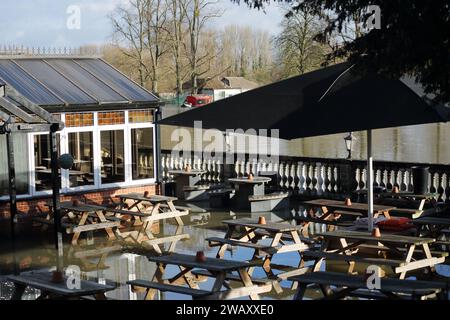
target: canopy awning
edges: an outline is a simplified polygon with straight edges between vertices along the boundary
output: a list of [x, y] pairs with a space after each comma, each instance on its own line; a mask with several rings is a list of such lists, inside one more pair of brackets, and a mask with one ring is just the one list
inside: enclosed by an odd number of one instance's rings
[[389, 79], [373, 74], [362, 76], [355, 74], [351, 65], [346, 62], [268, 85], [218, 101], [203, 107], [193, 109], [159, 121], [159, 124], [192, 127], [195, 121], [202, 121], [202, 128], [214, 128], [224, 131], [228, 129], [279, 129], [279, 138], [292, 139], [353, 131], [448, 121], [450, 117], [450, 108], [435, 104], [412, 86], [410, 79]]

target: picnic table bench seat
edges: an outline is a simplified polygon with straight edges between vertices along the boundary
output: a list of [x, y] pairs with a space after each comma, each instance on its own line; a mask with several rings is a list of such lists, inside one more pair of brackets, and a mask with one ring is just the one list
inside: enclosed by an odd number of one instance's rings
[[322, 258], [329, 260], [333, 260], [351, 262], [360, 262], [364, 263], [380, 265], [384, 265], [392, 267], [399, 267], [405, 265], [405, 262], [401, 260], [380, 258], [366, 257], [352, 255], [340, 254], [330, 252], [314, 251], [306, 251], [301, 255], [305, 258], [321, 259]]
[[[324, 299], [340, 299], [349, 296], [357, 296], [363, 294], [361, 291], [367, 289], [367, 280], [362, 276], [358, 276], [334, 272], [327, 272], [319, 271], [292, 277], [288, 279], [298, 282], [299, 286], [293, 299], [302, 299], [304, 295], [307, 285], [317, 285], [321, 287], [322, 291], [325, 295]], [[410, 299], [444, 298], [444, 294], [448, 292], [448, 284], [444, 282], [415, 280], [405, 280], [390, 278], [381, 278], [380, 289], [369, 292], [365, 291], [367, 297], [373, 299], [384, 297], [402, 299], [406, 293]], [[325, 289], [328, 286], [335, 286], [342, 289], [333, 291]], [[372, 293], [379, 293], [375, 295]]]
[[249, 203], [250, 201], [251, 212], [257, 212], [272, 211], [284, 209], [288, 208], [289, 204], [288, 198], [290, 194], [281, 192], [272, 193], [261, 195], [252, 195], [248, 197]]
[[160, 291], [167, 292], [165, 291], [173, 292], [185, 295], [191, 295], [194, 299], [211, 294], [211, 292], [206, 290], [196, 289], [182, 286], [156, 282], [152, 281], [140, 280], [132, 280], [127, 282], [128, 285], [135, 286], [150, 289], [155, 289]]
[[416, 219], [422, 216], [424, 212], [424, 210], [415, 209], [403, 208], [398, 208], [390, 210], [389, 214], [392, 216], [397, 217], [404, 217], [414, 219]]
[[[193, 269], [192, 274], [199, 277], [214, 277], [214, 275], [208, 271], [207, 270], [197, 269], [199, 270], [194, 270]], [[252, 277], [251, 279], [252, 283], [262, 285], [264, 285], [268, 283], [273, 282], [273, 280], [267, 279], [257, 279]], [[240, 275], [236, 275], [231, 273], [227, 273], [225, 278], [226, 280], [237, 281], [241, 281]]]
[[[357, 247], [363, 249], [368, 249], [374, 251], [389, 251], [389, 248], [382, 246], [366, 244], [362, 244]], [[449, 256], [449, 252], [445, 251], [435, 250], [430, 250], [430, 252], [433, 256], [440, 257], [445, 257]], [[414, 249], [414, 253], [420, 255], [418, 256], [423, 256], [423, 252], [419, 249]], [[401, 252], [406, 252], [406, 248], [396, 248]], [[432, 244], [436, 244], [435, 245], [438, 243], [437, 241]]]
[[227, 239], [216, 237], [210, 237], [205, 239], [209, 244], [210, 247], [219, 246], [226, 244], [233, 246], [239, 246], [254, 249], [263, 252], [272, 254], [277, 252], [278, 251], [276, 247], [272, 247], [268, 245], [264, 245], [256, 243], [251, 242], [247, 242], [231, 239]]

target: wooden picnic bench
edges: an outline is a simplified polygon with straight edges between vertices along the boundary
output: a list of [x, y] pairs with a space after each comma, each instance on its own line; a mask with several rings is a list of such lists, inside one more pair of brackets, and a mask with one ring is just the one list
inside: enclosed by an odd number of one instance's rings
[[[112, 221], [106, 218], [104, 212], [109, 208], [82, 203], [76, 205], [70, 202], [62, 202], [60, 205], [63, 214], [61, 218], [61, 226], [66, 229], [66, 233], [73, 234], [71, 242], [73, 245], [77, 245], [81, 233], [87, 232], [91, 232], [99, 230], [104, 230], [107, 234], [109, 239], [113, 240], [117, 238], [113, 229], [117, 230], [120, 225], [120, 221]], [[53, 214], [49, 213], [46, 218], [42, 220], [44, 223], [53, 224]], [[52, 208], [52, 204], [47, 204], [48, 208]]]
[[[325, 259], [330, 258], [329, 253], [347, 255], [351, 257], [342, 257], [349, 262], [349, 272], [353, 271], [356, 260], [364, 262], [362, 258], [358, 258], [358, 246], [363, 245], [371, 245], [375, 244], [384, 249], [397, 260], [392, 267], [394, 273], [398, 274], [400, 279], [405, 279], [407, 272], [426, 268], [433, 272], [435, 265], [445, 261], [445, 257], [441, 256], [433, 256], [430, 251], [429, 244], [433, 243], [436, 239], [428, 238], [423, 238], [383, 233], [380, 237], [375, 237], [371, 234], [367, 232], [362, 232], [341, 230], [330, 232], [320, 233], [316, 236], [323, 238], [321, 250], [324, 256], [320, 257], [316, 257], [313, 269], [315, 271], [319, 271], [322, 263]], [[385, 264], [382, 259], [379, 263], [381, 265]], [[421, 254], [415, 249], [420, 249]], [[367, 263], [378, 262], [376, 261], [370, 261]], [[337, 248], [333, 245], [337, 242]], [[398, 250], [402, 248], [405, 250]]]
[[[272, 286], [271, 282], [264, 282], [264, 284], [254, 284], [252, 279], [246, 270], [253, 265], [251, 262], [227, 260], [214, 258], [207, 258], [203, 261], [197, 261], [196, 256], [192, 255], [180, 254], [173, 253], [168, 255], [156, 256], [146, 256], [151, 261], [157, 263], [157, 269], [152, 281], [133, 280], [126, 282], [133, 287], [142, 287], [146, 289], [145, 299], [153, 299], [157, 290], [173, 292], [192, 296], [193, 299], [209, 299], [214, 300], [233, 299], [248, 296], [252, 299], [259, 299], [259, 294], [271, 291]], [[198, 279], [198, 272], [196, 276], [192, 273], [194, 269], [207, 271], [201, 276], [207, 276], [215, 279], [211, 290], [206, 290], [200, 289], [195, 279]], [[163, 279], [167, 265], [175, 265], [180, 268], [180, 272], [169, 279]], [[227, 278], [233, 272], [237, 272], [238, 277], [234, 278], [233, 281], [237, 281], [243, 285], [232, 288], [227, 282]], [[188, 287], [181, 286], [186, 284]], [[223, 286], [227, 289], [222, 290]]]
[[[343, 212], [355, 212], [360, 213], [366, 216], [368, 211], [368, 203], [361, 203], [353, 202], [351, 205], [347, 205], [342, 201], [326, 199], [317, 199], [303, 202], [303, 205], [310, 207], [310, 215], [315, 216], [314, 208], [320, 208], [323, 214], [319, 217], [322, 219], [326, 219], [332, 215], [334, 215], [334, 211]], [[390, 218], [389, 211], [396, 208], [392, 206], [377, 205], [373, 205], [374, 219], [381, 215], [386, 216], [384, 217]]]
[[[141, 226], [136, 239], [137, 242], [141, 242], [153, 238], [151, 231], [152, 224], [156, 221], [168, 219], [175, 219], [178, 226], [183, 226], [184, 224], [181, 217], [189, 214], [189, 210], [178, 210], [172, 202], [178, 198], [156, 195], [152, 195], [146, 196], [135, 193], [131, 193], [129, 194], [119, 195], [122, 205], [122, 207], [128, 207], [128, 211], [132, 211], [129, 215], [133, 215], [133, 212], [137, 212], [136, 216], [140, 219], [134, 225]], [[131, 201], [132, 203], [125, 206], [126, 201]], [[124, 236], [131, 235], [129, 234], [124, 234]]]
[[[297, 291], [294, 295], [294, 300], [303, 300], [307, 287], [311, 285], [317, 285], [321, 290], [324, 300], [341, 299], [347, 297], [360, 297], [374, 299], [444, 299], [448, 291], [448, 284], [443, 282], [436, 282], [413, 280], [406, 280], [387, 278], [380, 278], [380, 287], [369, 291], [365, 277], [332, 272], [323, 272], [319, 271], [289, 278], [289, 279], [298, 283]], [[331, 291], [330, 286], [334, 286], [338, 288]]]
[[[431, 237], [436, 239], [440, 239], [440, 237], [445, 235], [444, 230], [450, 229], [450, 218], [434, 217], [422, 217], [411, 221], [416, 226], [417, 230], [417, 236]], [[447, 236], [444, 237], [448, 240], [437, 240], [433, 245], [444, 246], [450, 247], [450, 242]]]
[[[302, 227], [283, 222], [266, 222], [266, 224], [259, 224], [256, 219], [243, 218], [245, 219], [226, 220], [222, 222], [227, 225], [228, 229], [224, 238], [212, 237], [206, 239], [211, 247], [215, 246], [219, 247], [216, 257], [223, 258], [228, 247], [229, 246], [245, 247], [254, 250], [250, 261], [262, 267], [268, 277], [274, 279], [278, 278], [273, 272], [274, 266], [271, 262], [275, 254], [291, 252], [299, 252], [300, 258], [298, 266], [294, 267], [289, 266], [291, 270], [285, 272], [295, 272], [300, 273], [305, 272], [300, 253], [310, 248], [310, 243], [303, 242], [299, 234]], [[278, 283], [274, 283], [274, 287], [276, 291], [281, 292], [282, 290]], [[261, 243], [261, 239], [271, 239], [271, 243], [265, 244]], [[253, 274], [254, 267], [249, 268], [249, 275]], [[289, 267], [287, 266], [277, 266], [277, 270], [280, 267]]]
[[66, 282], [58, 283], [52, 282], [52, 273], [47, 271], [33, 271], [31, 272], [27, 272], [20, 275], [12, 275], [7, 277], [7, 280], [14, 283], [14, 291], [10, 300], [20, 300], [26, 288], [29, 287], [41, 290], [41, 295], [37, 298], [38, 300], [45, 299], [59, 298], [68, 299], [78, 299], [84, 296], [92, 296], [98, 300], [106, 300], [105, 292], [116, 289], [114, 286], [101, 284], [95, 282], [83, 280], [80, 281], [80, 289], [69, 289]]

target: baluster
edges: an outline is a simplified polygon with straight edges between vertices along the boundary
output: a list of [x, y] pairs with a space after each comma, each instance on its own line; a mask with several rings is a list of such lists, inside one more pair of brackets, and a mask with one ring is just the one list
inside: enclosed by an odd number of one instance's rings
[[325, 191], [324, 184], [324, 166], [319, 162], [316, 163], [316, 167], [317, 175], [316, 173], [317, 179], [317, 187], [316, 187], [318, 196], [319, 195], [323, 195], [324, 191]]
[[307, 167], [305, 163], [303, 162], [299, 162], [299, 194], [303, 194], [306, 192], [307, 186]]

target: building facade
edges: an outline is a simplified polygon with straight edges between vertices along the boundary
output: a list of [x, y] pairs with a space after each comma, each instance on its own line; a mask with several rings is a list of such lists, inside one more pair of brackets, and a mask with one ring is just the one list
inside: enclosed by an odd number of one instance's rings
[[[64, 129], [57, 133], [59, 154], [70, 154], [75, 159], [71, 170], [61, 170], [61, 187], [62, 201], [76, 199], [104, 204], [115, 201], [114, 196], [121, 193], [149, 191], [152, 195], [157, 192], [157, 139], [154, 121], [157, 115], [160, 102], [156, 96], [138, 85], [101, 59], [60, 57], [34, 58], [11, 57], [0, 59], [0, 88], [0, 94], [19, 107], [25, 103], [35, 104], [45, 109], [64, 124]], [[29, 133], [14, 134], [14, 154], [19, 211], [26, 213], [37, 213], [46, 210], [45, 206], [51, 196], [50, 139], [48, 133]], [[9, 216], [8, 194], [8, 170], [5, 138], [0, 136], [0, 216]]]

